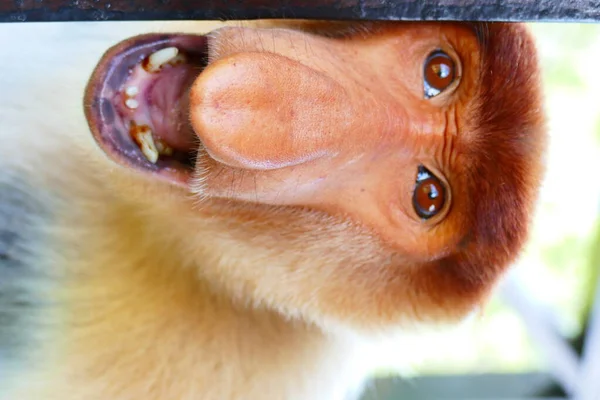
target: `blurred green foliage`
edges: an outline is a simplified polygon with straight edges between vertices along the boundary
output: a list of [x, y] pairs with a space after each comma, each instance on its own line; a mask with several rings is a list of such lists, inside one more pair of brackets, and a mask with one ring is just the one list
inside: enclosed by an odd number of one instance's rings
[[549, 51], [543, 54], [543, 59], [546, 81], [549, 88], [560, 86], [577, 89], [582, 88], [585, 84], [585, 77], [582, 78], [574, 67], [574, 55], [579, 52], [587, 52], [598, 41], [598, 26], [591, 24], [536, 24], [531, 26], [538, 39], [552, 43], [553, 51]]

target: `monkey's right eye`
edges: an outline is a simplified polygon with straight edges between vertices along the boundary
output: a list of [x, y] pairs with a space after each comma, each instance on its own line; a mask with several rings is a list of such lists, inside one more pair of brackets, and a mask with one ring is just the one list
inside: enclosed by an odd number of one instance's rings
[[440, 49], [431, 53], [427, 58], [424, 64], [424, 86], [425, 98], [428, 99], [436, 96], [441, 93], [453, 83], [456, 77], [456, 67], [455, 63], [451, 57]]
[[446, 191], [444, 185], [439, 179], [423, 166], [419, 166], [415, 187], [412, 200], [414, 209], [419, 218], [426, 220], [431, 218], [438, 214], [444, 207], [446, 200]]

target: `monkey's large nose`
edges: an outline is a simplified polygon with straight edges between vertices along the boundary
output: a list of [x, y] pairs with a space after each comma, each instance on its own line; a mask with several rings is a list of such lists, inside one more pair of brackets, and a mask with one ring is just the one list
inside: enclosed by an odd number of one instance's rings
[[273, 54], [257, 53], [245, 53], [231, 56], [214, 62], [197, 78], [190, 91], [190, 105], [191, 123], [210, 155], [218, 161], [227, 165], [248, 169], [274, 169], [299, 164], [324, 156], [333, 156], [339, 152], [345, 136], [351, 133], [356, 115], [344, 88], [327, 76], [291, 59]]

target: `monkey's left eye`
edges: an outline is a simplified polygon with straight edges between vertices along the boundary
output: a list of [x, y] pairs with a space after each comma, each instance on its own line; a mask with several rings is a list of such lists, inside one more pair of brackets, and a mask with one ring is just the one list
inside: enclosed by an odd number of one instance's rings
[[413, 194], [413, 207], [417, 215], [422, 219], [428, 219], [435, 216], [443, 209], [446, 201], [446, 191], [444, 185], [439, 179], [423, 166], [419, 166], [418, 171], [415, 188]]
[[456, 68], [455, 63], [451, 57], [440, 49], [431, 53], [427, 58], [424, 64], [424, 86], [425, 98], [428, 99], [436, 96], [441, 93], [453, 83], [456, 77]]

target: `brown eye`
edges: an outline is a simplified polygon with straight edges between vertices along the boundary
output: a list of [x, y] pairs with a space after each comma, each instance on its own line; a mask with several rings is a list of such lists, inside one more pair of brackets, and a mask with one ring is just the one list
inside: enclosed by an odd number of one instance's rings
[[445, 187], [439, 179], [423, 166], [419, 166], [416, 183], [413, 195], [413, 206], [416, 213], [421, 219], [428, 219], [438, 214], [443, 209], [446, 199]]
[[451, 57], [439, 49], [430, 54], [427, 58], [424, 65], [424, 84], [425, 98], [429, 99], [439, 94], [452, 84], [456, 76], [456, 69], [455, 64]]

